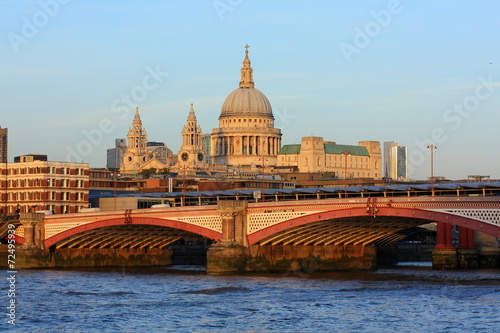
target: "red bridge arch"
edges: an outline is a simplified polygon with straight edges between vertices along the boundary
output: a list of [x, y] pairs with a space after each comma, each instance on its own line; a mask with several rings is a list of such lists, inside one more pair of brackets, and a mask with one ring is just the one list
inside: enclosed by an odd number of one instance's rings
[[45, 248], [48, 248], [63, 240], [75, 235], [88, 231], [106, 227], [130, 225], [158, 226], [170, 228], [189, 232], [217, 241], [221, 239], [222, 235], [221, 233], [204, 227], [191, 224], [184, 222], [162, 218], [147, 217], [135, 217], [131, 216], [128, 220], [124, 221], [123, 217], [112, 218], [84, 224], [67, 230], [45, 239], [44, 244]]
[[441, 222], [449, 224], [456, 225], [484, 233], [499, 238], [500, 236], [500, 225], [495, 225], [472, 218], [442, 212], [438, 212], [429, 210], [412, 208], [384, 207], [354, 207], [327, 211], [298, 217], [286, 220], [253, 233], [247, 236], [248, 242], [251, 246], [267, 238], [297, 227], [321, 221], [339, 219], [353, 217], [398, 217], [408, 219], [415, 219], [426, 220], [430, 222]]

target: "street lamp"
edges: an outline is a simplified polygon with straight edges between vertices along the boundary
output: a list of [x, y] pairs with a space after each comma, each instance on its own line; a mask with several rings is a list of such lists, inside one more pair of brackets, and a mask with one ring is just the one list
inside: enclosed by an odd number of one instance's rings
[[117, 204], [117, 194], [116, 196], [117, 188], [117, 181], [118, 173], [116, 169], [115, 170], [113, 173], [114, 192], [114, 210], [116, 210]]
[[262, 203], [264, 200], [264, 196], [265, 180], [264, 182], [265, 176], [264, 178], [265, 172], [265, 162], [267, 162], [267, 159], [263, 158], [261, 158], [258, 160], [262, 162], [262, 182], [261, 199]]
[[182, 206], [184, 206], [186, 205], [185, 201], [186, 189], [186, 170], [189, 169], [189, 168], [185, 166], [187, 165], [183, 165], [182, 167], [181, 165], [181, 169], [183, 169], [183, 187], [182, 192], [183, 190], [182, 202]]
[[349, 151], [346, 148], [342, 153], [344, 156], [344, 197], [348, 198], [347, 197], [347, 157], [351, 155]]
[[434, 181], [435, 183], [434, 174], [434, 151], [438, 149], [437, 148], [434, 144], [431, 144], [427, 146], [427, 150], [430, 150], [430, 163], [431, 181], [431, 191], [433, 197], [434, 195]]

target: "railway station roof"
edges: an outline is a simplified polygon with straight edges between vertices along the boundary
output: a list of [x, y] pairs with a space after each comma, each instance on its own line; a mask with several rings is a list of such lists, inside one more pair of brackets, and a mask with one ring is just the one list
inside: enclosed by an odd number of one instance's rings
[[[431, 192], [433, 187], [435, 191], [450, 191], [463, 190], [494, 189], [496, 188], [500, 190], [500, 182], [479, 182], [475, 183], [447, 183], [425, 184], [401, 184], [374, 186], [349, 186], [345, 188], [343, 186], [331, 187], [300, 188], [278, 189], [264, 189], [264, 195], [310, 195], [320, 193], [336, 193], [343, 192], [354, 193], [367, 192], [372, 193], [395, 192], [393, 193], [413, 191]], [[189, 197], [209, 197], [252, 196], [255, 191], [259, 191], [259, 189], [239, 189], [235, 190], [213, 191], [164, 192], [144, 193], [133, 193], [126, 191], [121, 191], [116, 193], [116, 197], [139, 197], [162, 198], [175, 198], [184, 196]], [[114, 191], [90, 190], [90, 198], [111, 197], [115, 195]]]

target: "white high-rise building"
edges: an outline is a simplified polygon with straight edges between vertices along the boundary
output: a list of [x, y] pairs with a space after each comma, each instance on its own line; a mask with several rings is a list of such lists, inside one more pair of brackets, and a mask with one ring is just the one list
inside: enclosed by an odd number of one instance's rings
[[386, 179], [401, 180], [407, 178], [407, 148], [404, 146], [400, 146], [395, 142], [384, 142], [384, 176]]

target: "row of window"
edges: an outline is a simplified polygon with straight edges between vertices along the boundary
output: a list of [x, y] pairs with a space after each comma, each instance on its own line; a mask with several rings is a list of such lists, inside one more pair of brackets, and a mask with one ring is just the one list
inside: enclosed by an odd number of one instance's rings
[[79, 205], [38, 205], [33, 206], [31, 205], [8, 205], [8, 213], [14, 213], [18, 208], [20, 212], [32, 212], [38, 210], [49, 210], [53, 212], [58, 214], [63, 213], [65, 214], [70, 213], [74, 213], [79, 212], [82, 208], [86, 208], [88, 205], [77, 204]]
[[[49, 168], [41, 167], [24, 167], [20, 168], [9, 168], [9, 175], [32, 174], [48, 174], [46, 173], [53, 174], [80, 175], [84, 175], [86, 169], [80, 168], [71, 169], [73, 168], [67, 168], [47, 167]], [[72, 174], [72, 169], [74, 171]]]
[[[369, 169], [369, 168], [368, 164], [357, 164], [350, 163], [347, 167], [351, 169]], [[328, 162], [330, 163], [322, 166], [324, 167], [339, 168], [344, 168], [344, 164], [343, 163], [339, 163], [335, 162], [332, 166], [332, 162]], [[281, 166], [297, 166], [297, 164], [295, 163], [289, 163], [286, 165], [286, 163], [282, 163]], [[308, 160], [306, 159], [305, 167], [308, 167]], [[321, 167], [319, 160], [317, 166]]]
[[[355, 162], [368, 163], [368, 157], [356, 156], [350, 156], [348, 157], [350, 162]], [[329, 157], [326, 159], [330, 161], [334, 160], [335, 161], [344, 161], [344, 155], [327, 154], [326, 157]], [[298, 155], [283, 155], [281, 159], [281, 161], [292, 161], [291, 157], [293, 157], [293, 161], [297, 161], [297, 159]], [[319, 164], [320, 157], [318, 157], [318, 162]], [[334, 158], [332, 159], [332, 155]]]
[[[244, 117], [243, 122], [247, 122], [247, 119], [249, 123], [255, 122], [253, 123], [271, 123], [272, 121], [272, 119], [259, 119], [245, 118]], [[240, 118], [238, 119], [225, 119], [224, 122], [227, 123], [233, 123], [231, 122], [237, 123], [235, 122], [241, 123], [242, 121], [242, 119]]]
[[19, 179], [9, 180], [8, 187], [12, 188], [19, 187], [68, 187], [85, 188], [85, 180], [75, 180], [65, 179], [59, 180], [59, 185], [56, 179], [40, 179]]
[[[8, 196], [9, 201], [33, 201], [44, 200], [43, 197], [42, 192], [10, 192]], [[86, 193], [80, 192], [72, 194], [71, 192], [59, 192], [59, 194], [55, 192], [49, 191], [48, 194], [48, 200], [58, 200], [67, 201], [71, 200], [80, 201], [84, 201]]]

